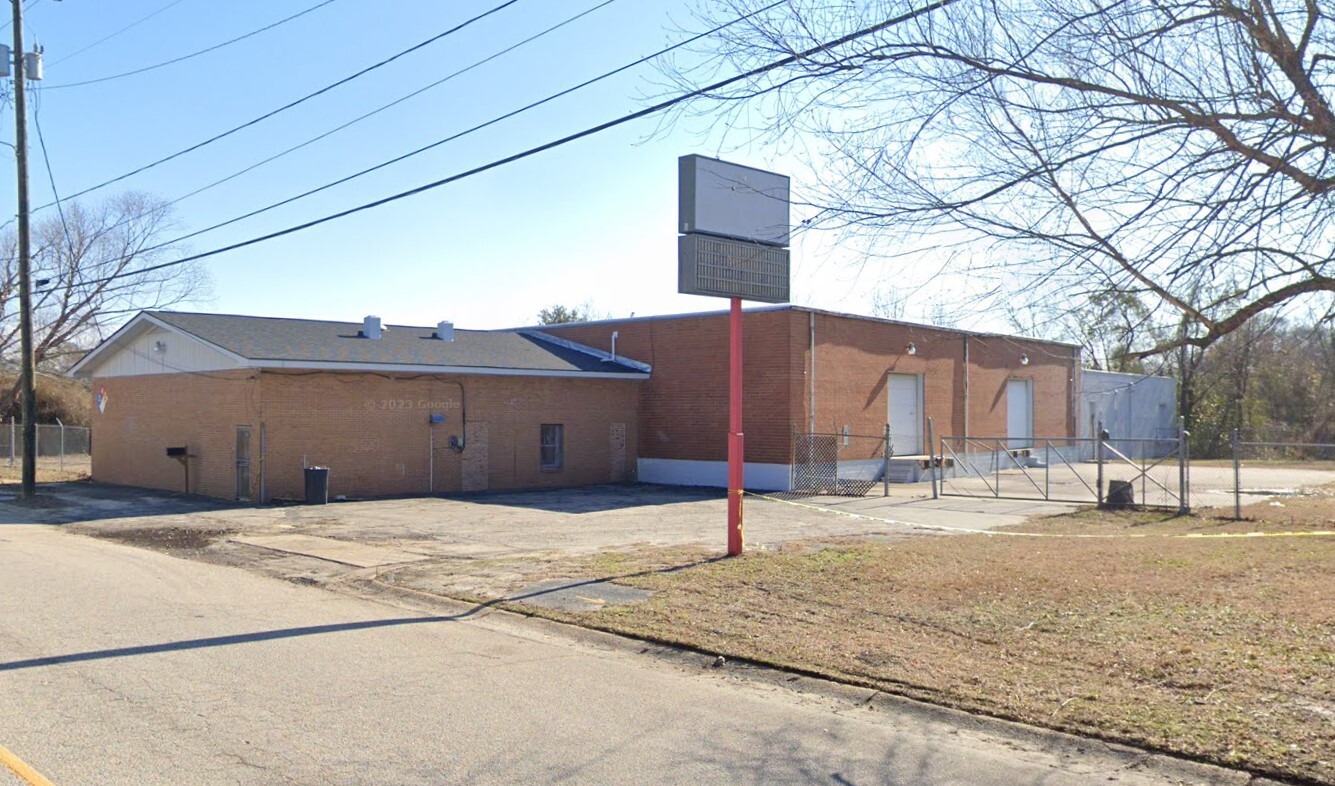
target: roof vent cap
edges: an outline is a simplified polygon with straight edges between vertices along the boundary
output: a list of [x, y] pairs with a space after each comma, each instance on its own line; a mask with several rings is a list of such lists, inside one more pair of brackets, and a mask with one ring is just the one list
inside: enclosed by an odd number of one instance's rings
[[442, 321], [438, 323], [434, 336], [437, 339], [452, 342], [454, 339], [454, 324], [450, 321]]
[[382, 331], [381, 322], [379, 316], [369, 315], [364, 318], [361, 333], [362, 337], [373, 340], [380, 340]]

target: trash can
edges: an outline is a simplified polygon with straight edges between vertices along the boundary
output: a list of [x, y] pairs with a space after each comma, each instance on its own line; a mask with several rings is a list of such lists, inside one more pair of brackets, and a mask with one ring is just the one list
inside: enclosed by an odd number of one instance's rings
[[328, 500], [329, 477], [330, 469], [326, 467], [306, 467], [305, 472], [305, 504], [327, 504]]
[[1131, 481], [1121, 480], [1110, 480], [1108, 484], [1108, 492], [1105, 503], [1105, 507], [1111, 509], [1131, 509], [1135, 507], [1134, 492], [1134, 486]]

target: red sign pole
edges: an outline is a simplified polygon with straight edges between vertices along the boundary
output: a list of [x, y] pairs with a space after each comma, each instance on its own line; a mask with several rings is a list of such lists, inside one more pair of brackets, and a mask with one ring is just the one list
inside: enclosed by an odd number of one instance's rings
[[729, 487], [728, 494], [728, 556], [737, 556], [743, 553], [743, 529], [742, 520], [744, 469], [744, 436], [742, 432], [743, 379], [742, 368], [742, 322], [741, 299], [734, 296], [731, 300], [729, 329], [730, 335], [730, 400], [728, 454]]

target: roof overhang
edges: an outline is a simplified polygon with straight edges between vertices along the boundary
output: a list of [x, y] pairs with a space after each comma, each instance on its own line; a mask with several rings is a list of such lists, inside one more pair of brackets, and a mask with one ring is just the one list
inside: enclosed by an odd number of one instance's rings
[[66, 372], [71, 377], [92, 376], [87, 370], [95, 367], [107, 356], [114, 352], [125, 348], [136, 338], [151, 328], [161, 329], [214, 351], [225, 356], [242, 368], [251, 365], [249, 360], [233, 352], [172, 325], [145, 312], [141, 312], [88, 353]]
[[[587, 379], [611, 379], [644, 380], [649, 378], [648, 366], [625, 359], [614, 361], [629, 368], [623, 372], [603, 371], [583, 371], [575, 369], [525, 369], [477, 366], [453, 366], [435, 365], [250, 358], [244, 357], [142, 311], [87, 354], [67, 372], [69, 376], [92, 376], [91, 370], [116, 351], [126, 347], [146, 331], [155, 328], [163, 330], [208, 348], [232, 360], [237, 368], [263, 370], [302, 370], [309, 371], [444, 374], [495, 376], [556, 377]], [[578, 348], [570, 342], [552, 338], [551, 343]], [[583, 347], [586, 353], [601, 354]]]
[[309, 370], [339, 372], [361, 372], [474, 375], [493, 376], [552, 377], [586, 379], [612, 379], [645, 380], [651, 378], [648, 372], [594, 372], [574, 370], [516, 369], [491, 367], [393, 364], [385, 363], [343, 362], [257, 359], [246, 361], [246, 367], [263, 370]]

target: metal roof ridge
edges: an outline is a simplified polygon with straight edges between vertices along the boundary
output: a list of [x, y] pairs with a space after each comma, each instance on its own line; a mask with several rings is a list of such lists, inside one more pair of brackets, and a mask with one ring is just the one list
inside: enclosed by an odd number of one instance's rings
[[[181, 311], [157, 309], [140, 312], [161, 318], [161, 315], [174, 315], [223, 318], [228, 319], [240, 319], [315, 323], [320, 324], [357, 326], [362, 324], [360, 320], [343, 321], [339, 320], [296, 317], [288, 317], [196, 311]], [[384, 328], [396, 328], [402, 330], [435, 330], [437, 325], [410, 325], [385, 323]], [[479, 333], [492, 333], [500, 331], [490, 329], [460, 328], [456, 326], [456, 332]]]
[[653, 368], [648, 364], [625, 357], [616, 357], [601, 350], [551, 335], [538, 330], [517, 329], [513, 332], [586, 354], [604, 361], [618, 364], [650, 374]]

